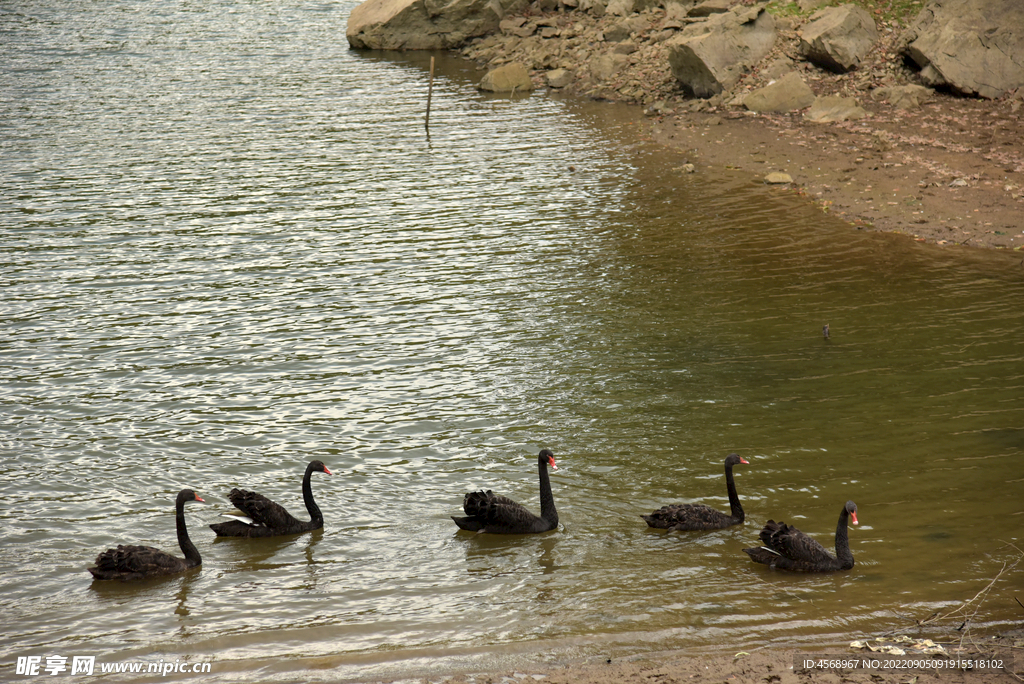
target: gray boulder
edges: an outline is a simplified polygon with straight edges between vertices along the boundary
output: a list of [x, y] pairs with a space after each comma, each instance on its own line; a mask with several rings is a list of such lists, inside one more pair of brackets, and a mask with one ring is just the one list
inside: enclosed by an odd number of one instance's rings
[[873, 19], [863, 8], [853, 5], [824, 8], [813, 14], [801, 33], [800, 49], [805, 58], [820, 67], [838, 73], [846, 73], [855, 68], [878, 40], [879, 36]]
[[527, 92], [533, 90], [533, 84], [528, 71], [522, 64], [512, 63], [497, 68], [487, 73], [481, 80], [479, 87], [482, 90], [494, 92]]
[[615, 23], [604, 32], [604, 37], [606, 41], [615, 42], [620, 42], [628, 39], [633, 34], [650, 28], [650, 21], [642, 16], [635, 16], [630, 18], [621, 20]]
[[696, 0], [662, 0], [662, 5], [665, 9], [667, 18], [676, 19], [686, 17], [688, 13], [696, 3]]
[[838, 122], [865, 118], [868, 114], [862, 107], [858, 106], [855, 98], [847, 98], [837, 95], [817, 97], [804, 115], [805, 119], [818, 123]]
[[737, 2], [737, 0], [704, 0], [688, 11], [688, 16], [695, 17], [706, 17], [714, 14], [728, 12]]
[[598, 81], [605, 81], [610, 79], [620, 72], [630, 61], [628, 56], [623, 54], [613, 52], [602, 55], [591, 61], [590, 72], [593, 78]]
[[764, 4], [749, 8], [737, 7], [727, 12], [713, 15], [705, 22], [690, 25], [678, 36], [666, 42], [669, 63], [674, 76], [686, 91], [697, 97], [709, 98], [733, 86], [746, 71], [768, 53], [774, 44], [776, 36], [774, 17], [764, 10]]
[[813, 104], [815, 100], [815, 96], [813, 92], [800, 77], [796, 71], [787, 74], [782, 78], [774, 83], [752, 92], [743, 99], [743, 105], [749, 110], [759, 112], [787, 112], [805, 108]]
[[1024, 85], [1024, 2], [1020, 0], [931, 0], [901, 38], [904, 52], [921, 70], [920, 77], [925, 84], [934, 87], [946, 87], [960, 94], [995, 99]]
[[351, 10], [345, 35], [351, 47], [359, 49], [426, 50], [449, 49], [457, 47], [470, 38], [489, 34], [498, 30], [500, 19], [514, 6], [515, 0], [506, 0], [506, 6], [499, 0], [367, 0]]
[[559, 89], [569, 86], [574, 80], [575, 76], [571, 71], [563, 68], [556, 68], [545, 73], [545, 79], [549, 87]]
[[606, 13], [615, 16], [628, 16], [636, 11], [635, 0], [610, 0], [606, 6]]
[[885, 101], [900, 109], [910, 109], [917, 108], [931, 99], [934, 94], [933, 90], [924, 86], [914, 85], [881, 87], [872, 91], [871, 96], [874, 101]]

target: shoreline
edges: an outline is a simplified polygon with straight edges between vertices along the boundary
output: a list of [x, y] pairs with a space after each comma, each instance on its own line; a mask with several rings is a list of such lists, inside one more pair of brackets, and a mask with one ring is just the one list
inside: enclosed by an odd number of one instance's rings
[[[548, 684], [617, 684], [623, 682], [650, 682], [660, 684], [678, 684], [682, 682], [704, 682], [790, 684], [824, 683], [833, 684], [928, 684], [932, 682], [947, 684], [1007, 684], [1021, 681], [1024, 676], [1024, 647], [1016, 645], [1020, 640], [1001, 636], [983, 651], [977, 650], [956, 657], [960, 663], [974, 665], [974, 669], [947, 667], [933, 669], [914, 666], [929, 656], [894, 656], [847, 648], [758, 649], [725, 655], [695, 654], [680, 650], [654, 652], [617, 658], [592, 658], [559, 665], [542, 664], [505, 670], [444, 675], [414, 675], [395, 680], [357, 680], [368, 684], [405, 684], [410, 682], [437, 684], [515, 684], [533, 682]], [[952, 663], [957, 661], [952, 657], [937, 662]]]
[[[580, 11], [527, 12], [495, 34], [471, 42], [458, 53], [488, 70], [516, 61], [527, 66], [536, 89], [640, 106], [649, 124], [652, 140], [687, 155], [696, 173], [708, 168], [735, 170], [762, 179], [774, 171], [789, 175], [793, 182], [778, 185], [780, 192], [795, 192], [857, 229], [900, 234], [914, 240], [952, 248], [978, 248], [1012, 252], [1024, 249], [1024, 94], [1021, 90], [999, 100], [969, 99], [931, 90], [920, 104], [904, 109], [875, 98], [878, 88], [917, 83], [917, 76], [898, 59], [899, 39], [906, 26], [894, 20], [880, 22], [882, 36], [859, 68], [847, 74], [831, 74], [798, 59], [799, 30], [806, 17], [779, 17], [782, 28], [771, 52], [729, 91], [705, 100], [686, 97], [669, 70], [664, 42], [665, 28], [677, 25], [664, 9], [654, 8], [631, 16], [645, 27], [618, 44], [605, 38], [624, 18], [607, 15], [597, 18]], [[796, 71], [816, 95], [852, 96], [868, 115], [861, 120], [819, 124], [805, 119], [803, 110], [782, 114], [755, 113], [740, 105], [741, 97], [791, 71]], [[594, 63], [611, 52], [628, 53], [629, 64], [612, 76], [595, 75]], [[572, 65], [576, 77], [556, 89], [547, 83], [551, 70], [565, 71]]]
[[[912, 113], [877, 106], [867, 121], [826, 124], [807, 123], [800, 115], [750, 115], [739, 112], [682, 113], [653, 120], [651, 128], [654, 141], [689, 154], [699, 173], [701, 165], [735, 169], [760, 179], [775, 171], [790, 175], [794, 183], [779, 185], [780, 191], [797, 192], [824, 212], [839, 218], [857, 229], [900, 234], [915, 240], [944, 246], [1019, 251], [1024, 247], [1024, 199], [1019, 189], [1024, 183], [1020, 144], [1010, 142], [1014, 159], [984, 153], [976, 146], [944, 142], [956, 138], [955, 128], [983, 130], [984, 118], [997, 119], [1001, 103], [965, 101], [941, 93], [935, 101]], [[1013, 135], [1016, 141], [1024, 141], [1024, 127], [1017, 117]], [[928, 138], [919, 135], [922, 128], [936, 132]]]

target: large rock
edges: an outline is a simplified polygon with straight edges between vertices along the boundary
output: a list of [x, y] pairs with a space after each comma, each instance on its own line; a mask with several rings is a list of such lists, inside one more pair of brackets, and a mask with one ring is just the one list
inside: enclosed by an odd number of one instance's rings
[[774, 17], [761, 5], [750, 8], [737, 7], [728, 12], [713, 15], [705, 22], [688, 26], [679, 36], [666, 42], [669, 61], [673, 74], [685, 91], [699, 98], [709, 98], [733, 86], [746, 71], [770, 51], [776, 38]]
[[737, 0], [704, 0], [689, 10], [688, 16], [695, 17], [706, 17], [714, 14], [727, 12], [736, 4]]
[[637, 33], [650, 27], [650, 21], [642, 16], [637, 16], [630, 18], [621, 20], [615, 23], [603, 32], [605, 40], [612, 42], [620, 42], [629, 38], [632, 33]]
[[920, 78], [927, 86], [946, 87], [957, 93], [994, 99], [1024, 85], [1024, 0], [932, 0], [916, 18], [902, 38], [905, 54], [921, 68]]
[[613, 52], [602, 55], [591, 61], [590, 71], [593, 78], [598, 81], [605, 81], [611, 79], [623, 69], [630, 61], [627, 55]]
[[911, 109], [916, 108], [931, 100], [934, 94], [933, 90], [924, 86], [912, 85], [900, 86], [881, 87], [872, 91], [871, 96], [874, 101], [885, 101], [900, 109]]
[[803, 55], [810, 61], [820, 67], [838, 73], [845, 73], [854, 69], [877, 41], [879, 36], [874, 21], [864, 9], [853, 5], [824, 8], [811, 16], [810, 21], [801, 32], [800, 48]]
[[422, 50], [452, 49], [459, 46], [470, 38], [496, 32], [507, 9], [511, 9], [513, 3], [507, 1], [505, 6], [500, 0], [367, 0], [352, 10], [349, 17], [346, 34], [351, 47], [361, 49]]
[[636, 11], [635, 0], [610, 0], [606, 6], [606, 13], [615, 16], [628, 16]]
[[803, 117], [807, 120], [818, 123], [840, 122], [865, 118], [868, 114], [866, 110], [859, 106], [854, 98], [845, 98], [839, 95], [818, 96]]
[[533, 90], [533, 84], [529, 72], [524, 65], [517, 63], [512, 63], [489, 71], [481, 80], [479, 87], [482, 90], [494, 92], [527, 92]]
[[813, 92], [800, 77], [796, 71], [787, 74], [776, 82], [748, 94], [743, 100], [743, 105], [749, 110], [759, 112], [788, 112], [808, 107], [816, 100]]
[[559, 89], [569, 86], [573, 81], [575, 76], [572, 71], [562, 68], [557, 68], [547, 72], [544, 76], [549, 87]]

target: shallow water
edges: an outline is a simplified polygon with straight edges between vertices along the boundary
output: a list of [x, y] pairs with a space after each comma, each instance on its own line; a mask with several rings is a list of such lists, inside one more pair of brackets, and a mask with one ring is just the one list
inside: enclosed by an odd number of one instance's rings
[[[374, 677], [670, 648], [712, 650], [795, 644], [834, 645], [927, 616], [976, 594], [1021, 545], [1024, 429], [1024, 269], [1007, 254], [955, 254], [885, 236], [858, 233], [792, 198], [730, 175], [679, 173], [681, 158], [647, 144], [635, 110], [537, 95], [512, 100], [477, 93], [471, 66], [440, 55], [429, 134], [422, 127], [429, 55], [351, 53], [343, 37], [350, 4], [86, 3], [58, 8], [28, 0], [2, 7], [0, 260], [4, 280], [0, 442], [1, 606], [8, 622], [0, 671], [13, 677], [17, 656], [95, 655], [98, 662], [211, 661], [214, 674], [236, 681]], [[321, 458], [335, 474], [314, 476], [313, 488], [327, 521], [324, 531], [284, 540], [215, 540], [206, 526], [231, 509], [225, 494], [234, 485], [258, 490], [300, 513], [300, 474], [310, 458]], [[856, 568], [840, 575], [792, 576], [754, 565], [743, 553], [767, 518], [790, 521], [828, 545], [845, 500], [857, 501], [861, 525], [850, 533]], [[552, 478], [562, 527], [546, 536], [498, 538], [458, 533], [451, 520], [468, 488], [491, 488], [537, 508], [536, 452], [553, 448], [561, 468]], [[173, 495], [188, 485], [209, 502], [185, 509], [204, 567], [185, 576], [131, 584], [93, 582], [85, 569], [99, 551], [117, 543], [143, 543], [174, 551]], [[748, 523], [712, 534], [665, 534], [648, 530], [638, 516], [673, 500], [727, 506], [721, 463], [731, 450], [751, 461], [735, 471]], [[998, 583], [975, 625], [991, 631], [1019, 620], [1020, 571]]]

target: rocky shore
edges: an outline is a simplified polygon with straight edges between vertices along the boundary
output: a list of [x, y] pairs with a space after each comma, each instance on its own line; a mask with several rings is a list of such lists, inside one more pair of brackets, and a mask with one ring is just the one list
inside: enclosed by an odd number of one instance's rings
[[[703, 86], [683, 83], [677, 68], [679, 45], [730, 11], [741, 21], [766, 8], [739, 0], [712, 0], [649, 6], [635, 11], [636, 2], [616, 0], [606, 7], [597, 0], [537, 0], [518, 13], [506, 15], [495, 33], [467, 41], [459, 52], [491, 70], [521, 71], [526, 81], [508, 80], [493, 90], [559, 90], [594, 99], [633, 103], [642, 109], [654, 140], [686, 152], [696, 172], [714, 165], [779, 183], [779, 192], [797, 192], [857, 228], [899, 233], [940, 245], [1021, 250], [1024, 237], [1024, 86], [998, 93], [995, 98], [967, 97], [955, 90], [985, 89], [983, 85], [924, 87], [928, 73], [907, 57], [917, 15], [888, 13], [893, 2], [864, 0], [877, 33], [845, 71], [809, 58], [806, 33], [819, 14], [769, 3], [774, 35], [770, 48], [723, 83], [720, 91], [703, 98], [694, 95]], [[796, 84], [796, 98], [777, 103], [782, 84]]]

